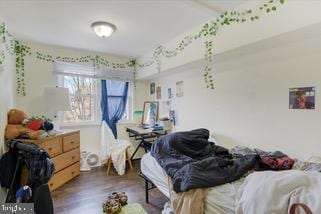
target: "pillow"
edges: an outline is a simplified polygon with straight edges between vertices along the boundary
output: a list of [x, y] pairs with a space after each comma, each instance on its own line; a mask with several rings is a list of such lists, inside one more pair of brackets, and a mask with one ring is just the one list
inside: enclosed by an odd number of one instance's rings
[[317, 156], [310, 156], [306, 158], [305, 161], [306, 162], [321, 163], [321, 157]]
[[209, 137], [208, 141], [216, 143], [214, 144], [220, 146], [221, 146], [221, 145], [214, 134], [210, 134]]
[[292, 169], [304, 171], [312, 171], [321, 172], [321, 163], [313, 162], [296, 161], [292, 168]]

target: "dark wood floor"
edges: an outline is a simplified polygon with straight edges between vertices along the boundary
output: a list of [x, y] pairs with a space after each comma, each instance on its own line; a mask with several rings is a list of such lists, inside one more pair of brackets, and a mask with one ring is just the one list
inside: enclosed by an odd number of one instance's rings
[[134, 171], [127, 171], [125, 175], [121, 176], [117, 175], [113, 168], [111, 169], [109, 177], [106, 174], [106, 167], [98, 168], [89, 172], [82, 172], [81, 175], [54, 191], [52, 195], [54, 201], [55, 213], [60, 214], [102, 214], [102, 204], [108, 194], [115, 191], [126, 192], [129, 198], [129, 203], [139, 203], [144, 207], [149, 214], [156, 214], [161, 213], [163, 206], [168, 199], [156, 188], [150, 191], [150, 204], [145, 203], [144, 180], [138, 175], [139, 169], [139, 161], [134, 161]]

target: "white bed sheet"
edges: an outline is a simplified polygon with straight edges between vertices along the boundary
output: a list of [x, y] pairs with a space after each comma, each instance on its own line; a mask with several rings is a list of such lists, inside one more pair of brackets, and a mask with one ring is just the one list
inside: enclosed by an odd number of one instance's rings
[[141, 167], [141, 172], [151, 180], [155, 185], [163, 194], [169, 198], [170, 198], [170, 196], [168, 186], [168, 177], [166, 173], [163, 169], [158, 163], [151, 155], [152, 154], [148, 153], [144, 155], [143, 156], [140, 163]]
[[[205, 214], [224, 214], [235, 213], [236, 195], [239, 188], [245, 180], [243, 178], [231, 183], [229, 183], [211, 188], [210, 189], [207, 196], [205, 200]], [[142, 157], [141, 162], [141, 169], [142, 173], [150, 179], [157, 187], [161, 192], [169, 198], [168, 181], [167, 174], [158, 163], [151, 155], [149, 152]]]

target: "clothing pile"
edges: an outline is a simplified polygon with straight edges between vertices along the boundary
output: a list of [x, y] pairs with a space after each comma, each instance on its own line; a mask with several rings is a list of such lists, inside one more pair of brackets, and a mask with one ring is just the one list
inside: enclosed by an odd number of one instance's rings
[[228, 150], [209, 141], [209, 131], [206, 129], [197, 129], [186, 132], [178, 132], [167, 135], [160, 138], [154, 143], [151, 149], [151, 154], [157, 161], [171, 178], [173, 185], [173, 189], [176, 193], [187, 191], [191, 189], [212, 187], [232, 182], [240, 178], [249, 171], [253, 169], [258, 170], [278, 170], [291, 169], [293, 165], [294, 161], [284, 154], [280, 152], [273, 152], [271, 153], [258, 150], [252, 150], [250, 149], [235, 151], [231, 153]]
[[[34, 209], [36, 214], [52, 214], [54, 213], [51, 195], [48, 184], [48, 182], [53, 175], [54, 171], [54, 164], [47, 152], [34, 144], [24, 144], [18, 141], [13, 140], [8, 142], [9, 151], [2, 155], [0, 161], [0, 181], [1, 187], [8, 189], [8, 192], [5, 203], [34, 203]], [[28, 181], [26, 185], [21, 183], [21, 176], [23, 167], [28, 168]]]
[[257, 149], [253, 150], [247, 147], [239, 146], [237, 146], [230, 150], [234, 157], [237, 157], [247, 155], [258, 155], [258, 160], [254, 168], [256, 171], [273, 170], [277, 171], [282, 170], [288, 170], [292, 168], [294, 164], [294, 160], [290, 158], [285, 154], [279, 151], [269, 152], [264, 151]]
[[258, 157], [257, 155], [247, 155], [240, 157], [233, 158], [232, 154], [226, 149], [208, 141], [209, 137], [209, 131], [205, 129], [198, 129], [187, 132], [178, 132], [159, 138], [153, 145], [151, 149], [151, 154], [157, 161], [172, 179], [173, 185], [173, 190], [176, 192], [183, 192], [191, 189], [211, 187], [234, 181], [238, 179], [247, 172], [254, 167]]

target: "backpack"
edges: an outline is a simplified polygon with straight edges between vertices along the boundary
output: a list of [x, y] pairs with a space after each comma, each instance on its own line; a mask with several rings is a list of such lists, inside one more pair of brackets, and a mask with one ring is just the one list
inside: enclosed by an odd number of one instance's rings
[[44, 151], [41, 155], [32, 155], [29, 162], [29, 185], [33, 187], [48, 183], [54, 172], [55, 166], [54, 168], [54, 163], [50, 158], [49, 154], [48, 153]]

